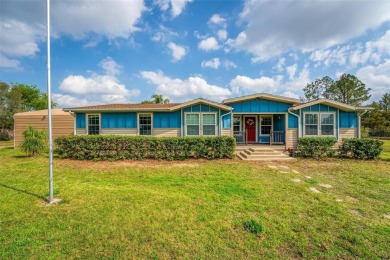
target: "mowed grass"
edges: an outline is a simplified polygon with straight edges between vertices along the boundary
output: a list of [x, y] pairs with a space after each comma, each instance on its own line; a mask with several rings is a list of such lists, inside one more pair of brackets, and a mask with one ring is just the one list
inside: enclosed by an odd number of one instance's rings
[[381, 159], [385, 159], [390, 160], [390, 140], [383, 140], [384, 143], [383, 150], [380, 156]]
[[[290, 163], [260, 163], [235, 160], [166, 162], [150, 161], [89, 162], [55, 159], [55, 196], [62, 199], [61, 204], [48, 206], [42, 202], [48, 196], [47, 159], [43, 157], [26, 158], [20, 150], [0, 149], [0, 258], [149, 258], [163, 259], [174, 258], [230, 259], [255, 258], [344, 258], [389, 259], [390, 236], [390, 161], [371, 161], [335, 160], [322, 161], [302, 160]], [[257, 236], [245, 230], [242, 223], [252, 218], [264, 226], [263, 235]], [[333, 188], [323, 188], [320, 184], [329, 184]], [[318, 189], [321, 193], [311, 192], [310, 187]], [[297, 178], [302, 182], [292, 182]]]

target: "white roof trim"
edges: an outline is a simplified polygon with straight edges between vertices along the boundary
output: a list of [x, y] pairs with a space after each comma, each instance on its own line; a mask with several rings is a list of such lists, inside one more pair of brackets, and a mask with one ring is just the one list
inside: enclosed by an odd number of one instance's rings
[[232, 109], [231, 107], [218, 103], [208, 100], [200, 98], [198, 99], [192, 100], [181, 104], [170, 108], [170, 111], [174, 111], [182, 108], [197, 104], [205, 104], [226, 110], [231, 111]]
[[146, 111], [164, 111], [169, 112], [170, 110], [170, 108], [95, 108], [91, 109], [79, 108], [72, 109], [74, 108], [64, 108], [63, 111], [68, 112], [108, 112], [123, 111], [136, 112], [141, 111], [139, 112]]
[[297, 106], [290, 108], [293, 110], [297, 110], [310, 106], [320, 104], [325, 104], [341, 109], [339, 108], [350, 111], [363, 110], [371, 110], [374, 108], [368, 107], [357, 107], [346, 104], [340, 102], [327, 99], [320, 99], [310, 102]]
[[278, 101], [290, 103], [300, 103], [300, 101], [298, 99], [290, 98], [263, 93], [256, 93], [258, 94], [254, 94], [240, 97], [227, 99], [223, 100], [222, 104], [232, 103], [242, 101], [249, 100], [257, 98], [262, 98], [275, 101]]

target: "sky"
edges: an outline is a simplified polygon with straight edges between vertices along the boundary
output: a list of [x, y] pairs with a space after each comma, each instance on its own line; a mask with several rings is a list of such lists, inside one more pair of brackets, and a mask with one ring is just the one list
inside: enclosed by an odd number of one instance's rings
[[[197, 98], [204, 98], [219, 102], [224, 99], [261, 92], [295, 98], [303, 97], [303, 87], [317, 78], [328, 76], [336, 80], [344, 73], [355, 74], [371, 91], [371, 101], [379, 100], [385, 92], [390, 92], [390, 0], [331, 0], [327, 1], [307, 0], [146, 0], [51, 0], [51, 80], [53, 100], [61, 107], [116, 103], [135, 103], [151, 99], [152, 94], [160, 94], [174, 102], [182, 102]], [[47, 89], [46, 70], [46, 0], [0, 0], [0, 82], [35, 85], [45, 93]]]

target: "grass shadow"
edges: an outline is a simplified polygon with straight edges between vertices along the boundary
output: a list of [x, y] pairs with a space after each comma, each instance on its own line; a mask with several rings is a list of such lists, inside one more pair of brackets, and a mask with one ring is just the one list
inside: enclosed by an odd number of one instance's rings
[[33, 196], [42, 200], [47, 201], [48, 201], [47, 198], [44, 197], [38, 194], [30, 192], [31, 191], [16, 188], [2, 183], [0, 183], [0, 187], [2, 187], [12, 190], [22, 193], [32, 196]]
[[23, 155], [16, 155], [12, 157], [15, 157], [13, 158], [22, 159], [20, 158], [24, 159], [29, 157], [31, 156]]

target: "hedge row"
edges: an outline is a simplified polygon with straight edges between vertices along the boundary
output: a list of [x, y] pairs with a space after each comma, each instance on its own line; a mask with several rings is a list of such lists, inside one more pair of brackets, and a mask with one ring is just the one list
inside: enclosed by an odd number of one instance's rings
[[378, 157], [382, 151], [384, 142], [380, 140], [376, 139], [364, 138], [360, 139], [356, 138], [350, 139], [343, 139], [342, 143], [340, 147], [340, 156], [345, 157], [351, 157], [357, 159], [374, 159]]
[[[355, 138], [349, 139], [343, 139], [338, 151], [340, 157], [348, 157], [356, 159], [374, 159], [378, 157], [383, 149], [383, 143], [385, 142], [376, 139], [362, 138], [363, 139]], [[311, 158], [315, 158], [319, 159], [336, 155], [336, 150], [333, 148], [337, 141], [335, 137], [304, 137], [298, 139], [298, 145], [296, 150], [294, 156], [298, 157]]]
[[155, 137], [133, 136], [114, 136], [91, 135], [89, 136], [65, 136], [57, 138], [55, 142], [56, 146], [56, 153], [62, 158], [69, 158], [83, 160], [109, 160], [132, 159], [140, 160], [148, 158], [170, 160], [184, 160], [191, 157], [212, 159], [221, 158], [232, 158], [235, 153], [235, 138], [226, 136], [216, 137]]
[[297, 147], [295, 154], [295, 156], [299, 157], [310, 158], [315, 158], [319, 159], [330, 156], [333, 156], [334, 152], [333, 147], [336, 144], [337, 140], [333, 137], [304, 137], [302, 138], [298, 138], [298, 142]]

